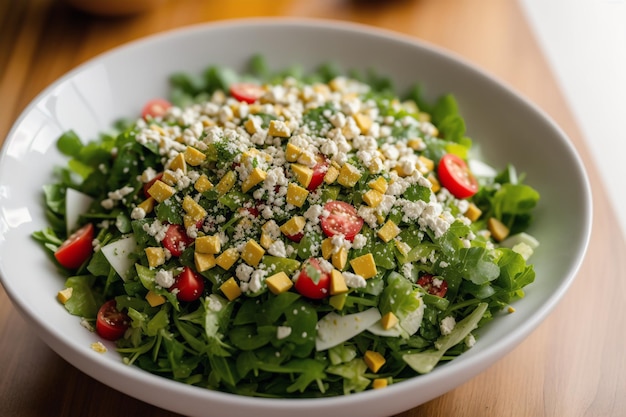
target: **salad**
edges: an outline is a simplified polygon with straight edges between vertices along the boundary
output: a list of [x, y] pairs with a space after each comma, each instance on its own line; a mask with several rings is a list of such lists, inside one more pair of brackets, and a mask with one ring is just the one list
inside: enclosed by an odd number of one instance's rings
[[256, 56], [244, 75], [213, 65], [200, 75], [180, 73], [171, 76], [171, 98], [150, 100], [134, 121], [122, 121], [95, 140], [84, 143], [72, 130], [58, 139], [58, 149], [70, 159], [67, 166], [55, 169], [55, 183], [43, 186], [49, 227], [34, 234], [67, 279], [57, 296], [65, 308], [101, 339], [112, 340], [127, 364], [188, 384], [244, 395], [267, 397], [311, 397], [343, 395], [383, 387], [425, 373], [463, 353], [476, 343], [476, 330], [503, 311], [513, 312], [512, 303], [536, 277], [528, 260], [539, 243], [527, 232], [539, 195], [510, 164], [498, 171], [476, 157], [453, 95], [444, 95], [432, 104], [425, 101], [418, 86], [400, 98], [388, 80], [375, 74], [344, 73], [328, 64], [309, 74], [294, 67], [279, 73], [270, 71], [262, 57]]

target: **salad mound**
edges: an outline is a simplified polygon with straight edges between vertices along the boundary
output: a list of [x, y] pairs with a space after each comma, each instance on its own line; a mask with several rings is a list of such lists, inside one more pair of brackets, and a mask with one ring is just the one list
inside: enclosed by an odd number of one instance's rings
[[227, 68], [211, 66], [201, 75], [179, 73], [171, 76], [172, 97], [148, 102], [136, 120], [119, 122], [113, 131], [85, 144], [70, 130], [59, 138], [58, 149], [70, 158], [67, 166], [56, 170], [56, 183], [44, 186], [49, 228], [35, 233], [67, 279], [58, 297], [66, 309], [101, 338], [113, 341], [126, 363], [188, 384], [245, 395], [267, 397], [312, 397], [342, 395], [386, 386], [428, 372], [463, 353], [476, 342], [476, 331], [519, 297], [536, 276], [528, 260], [539, 243], [526, 232], [539, 196], [509, 164], [499, 172], [475, 157], [454, 97], [446, 94], [431, 105], [424, 100], [418, 86], [401, 99], [388, 80], [372, 73], [347, 75], [328, 65], [309, 75], [295, 67], [279, 73], [269, 71], [262, 57], [253, 57], [249, 71], [240, 75]]

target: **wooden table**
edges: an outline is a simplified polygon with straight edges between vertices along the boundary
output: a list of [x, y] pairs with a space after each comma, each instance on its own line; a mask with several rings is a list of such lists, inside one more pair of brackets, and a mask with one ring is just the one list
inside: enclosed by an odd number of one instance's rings
[[[588, 169], [594, 196], [594, 228], [588, 254], [574, 284], [550, 317], [519, 346], [485, 372], [451, 392], [400, 415], [404, 417], [430, 416], [626, 416], [626, 247], [590, 153], [519, 7], [514, 0], [269, 0], [265, 1], [167, 0], [160, 9], [130, 17], [106, 18], [87, 15], [76, 11], [57, 0], [1, 0], [0, 5], [0, 140], [4, 139], [12, 124], [27, 104], [50, 83], [77, 65], [104, 51], [143, 36], [180, 26], [229, 18], [255, 16], [303, 16], [353, 21], [403, 32], [449, 49], [502, 79], [547, 111], [572, 139]], [[173, 414], [124, 395], [83, 374], [50, 350], [25, 323], [12, 306], [4, 290], [0, 288], [0, 416], [101, 416], [122, 415], [169, 416]]]

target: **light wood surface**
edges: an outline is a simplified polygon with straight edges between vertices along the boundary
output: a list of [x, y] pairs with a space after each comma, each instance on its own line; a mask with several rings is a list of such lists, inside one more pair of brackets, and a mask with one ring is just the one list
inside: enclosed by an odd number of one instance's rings
[[[254, 16], [302, 16], [353, 21], [399, 31], [449, 49], [506, 82], [545, 110], [567, 133], [582, 156], [590, 177], [594, 201], [593, 233], [588, 253], [576, 280], [562, 301], [546, 321], [513, 351], [482, 374], [441, 397], [399, 415], [403, 417], [472, 416], [568, 416], [626, 416], [626, 247], [607, 199], [607, 192], [625, 192], [604, 189], [587, 147], [592, 146], [583, 138], [517, 3], [513, 0], [272, 0], [264, 1], [166, 0], [159, 9], [135, 16], [107, 18], [80, 13], [58, 0], [0, 0], [0, 140], [4, 140], [12, 124], [27, 104], [50, 83], [80, 63], [121, 44], [154, 33], [181, 26], [230, 18]], [[0, 416], [170, 416], [174, 414], [131, 398], [104, 385], [80, 372], [49, 349], [25, 323], [0, 286]]]

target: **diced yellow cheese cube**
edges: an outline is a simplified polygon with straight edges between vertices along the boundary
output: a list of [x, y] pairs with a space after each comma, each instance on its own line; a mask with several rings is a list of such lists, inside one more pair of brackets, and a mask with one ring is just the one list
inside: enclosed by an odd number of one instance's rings
[[184, 153], [184, 158], [187, 164], [193, 166], [197, 166], [201, 164], [206, 158], [205, 154], [199, 150], [188, 145]]
[[187, 229], [191, 227], [197, 227], [197, 225], [200, 219], [194, 219], [191, 215], [187, 214], [183, 214], [183, 226]]
[[295, 163], [291, 164], [291, 168], [298, 182], [304, 187], [308, 187], [311, 181], [313, 174], [313, 170], [307, 166], [299, 164]]
[[194, 220], [198, 221], [204, 219], [207, 215], [206, 210], [201, 206], [190, 196], [186, 195], [183, 199], [182, 206], [183, 210]]
[[303, 231], [306, 223], [306, 219], [302, 216], [295, 216], [279, 227], [283, 234], [287, 236], [293, 236], [298, 234]]
[[207, 191], [214, 187], [213, 186], [213, 185], [205, 174], [202, 174], [196, 181], [194, 184], [194, 189], [199, 192], [202, 193]]
[[472, 221], [476, 221], [482, 214], [482, 212], [474, 203], [470, 203], [467, 209], [464, 214], [465, 218], [466, 217]]
[[275, 274], [267, 278], [265, 281], [269, 289], [273, 294], [277, 295], [284, 292], [288, 291], [293, 285], [292, 280], [288, 277], [286, 273], [281, 271], [281, 272]]
[[286, 198], [286, 202], [293, 205], [297, 207], [302, 207], [308, 197], [309, 191], [302, 187], [301, 187], [294, 183], [289, 183], [287, 190]]
[[368, 253], [359, 257], [358, 257], [351, 260], [350, 263], [355, 274], [359, 275], [366, 279], [374, 277], [377, 273], [376, 265], [372, 253]]
[[168, 199], [176, 193], [176, 190], [172, 187], [166, 184], [160, 180], [157, 180], [148, 190], [148, 194], [152, 197], [158, 202], [160, 203]]
[[160, 247], [146, 247], [144, 251], [147, 257], [149, 267], [154, 268], [161, 265], [165, 263], [166, 257], [164, 248]]
[[169, 164], [167, 168], [172, 171], [175, 171], [179, 169], [185, 174], [187, 170], [187, 166], [184, 154], [182, 153], [178, 153], [171, 161]]
[[386, 243], [394, 238], [400, 233], [400, 229], [392, 220], [388, 220], [377, 232], [378, 237]]
[[346, 187], [354, 187], [362, 175], [360, 171], [356, 167], [349, 163], [347, 163], [342, 166], [337, 179], [338, 183]]
[[95, 342], [90, 345], [91, 349], [98, 353], [105, 353], [107, 352], [107, 348], [106, 347], [102, 342], [98, 341], [96, 342]]
[[324, 177], [324, 182], [328, 184], [332, 184], [336, 181], [338, 177], [340, 172], [338, 168], [334, 166], [330, 166], [327, 171]]
[[441, 186], [438, 179], [431, 173], [427, 176], [427, 178], [431, 183], [431, 190], [436, 193], [437, 192], [441, 189]]
[[226, 270], [230, 269], [239, 258], [239, 253], [236, 248], [229, 248], [220, 254], [216, 259], [216, 264]]
[[248, 191], [253, 187], [266, 179], [267, 175], [266, 171], [263, 170], [257, 167], [258, 168], [254, 168], [247, 178], [243, 181], [242, 186], [242, 190], [244, 193]]
[[377, 373], [380, 369], [386, 362], [385, 358], [378, 352], [370, 350], [367, 350], [365, 353], [363, 358], [368, 367], [372, 372]]
[[426, 174], [433, 171], [435, 166], [434, 161], [421, 155], [418, 158], [418, 162], [417, 166], [419, 171], [423, 174]]
[[339, 250], [332, 254], [331, 259], [331, 261], [334, 267], [340, 270], [344, 269], [347, 263], [348, 254], [346, 248], [342, 246]]
[[265, 251], [261, 245], [251, 238], [246, 244], [243, 249], [241, 254], [241, 258], [247, 263], [251, 266], [256, 267], [259, 263], [265, 253]]
[[195, 243], [195, 252], [206, 254], [218, 254], [221, 250], [221, 241], [219, 235], [214, 235], [210, 236], [203, 236], [196, 238]]
[[362, 197], [365, 202], [371, 207], [376, 207], [382, 202], [383, 198], [384, 195], [379, 191], [374, 189], [372, 189], [364, 193]]
[[57, 293], [57, 297], [58, 301], [64, 304], [71, 298], [73, 291], [73, 287], [69, 287], [62, 290], [61, 290]]
[[399, 322], [399, 320], [397, 316], [392, 312], [387, 312], [381, 319], [381, 324], [383, 328], [383, 329], [387, 330], [396, 326]]
[[261, 234], [260, 241], [260, 245], [267, 250], [274, 242], [274, 240], [269, 234], [264, 232], [264, 233]]
[[223, 195], [232, 189], [236, 181], [237, 177], [235, 171], [228, 171], [220, 180], [215, 187], [219, 194]]
[[166, 170], [165, 170], [161, 178], [161, 182], [162, 181], [168, 185], [173, 186], [178, 182], [178, 178], [174, 171], [169, 169], [168, 169]]
[[418, 138], [413, 138], [408, 140], [406, 145], [414, 150], [419, 151], [424, 150], [426, 146], [424, 142], [421, 138], [417, 137]]
[[347, 293], [343, 293], [341, 294], [333, 295], [329, 297], [329, 304], [334, 308], [339, 311], [341, 311], [345, 305], [345, 303], [347, 299]]
[[334, 269], [331, 271], [330, 288], [330, 294], [335, 295], [344, 293], [348, 292], [348, 288], [346, 284], [345, 279], [343, 275], [339, 270]]
[[379, 389], [384, 388], [388, 386], [388, 382], [387, 378], [377, 378], [372, 381], [372, 388], [375, 389]]
[[258, 127], [253, 118], [248, 118], [244, 124], [244, 127], [249, 134], [252, 135], [258, 132]]
[[285, 158], [287, 162], [296, 162], [301, 154], [303, 152], [301, 148], [291, 143], [286, 144], [285, 153]]
[[395, 239], [394, 243], [396, 247], [401, 254], [405, 256], [411, 251], [411, 247], [405, 242], [400, 241], [402, 240]]
[[153, 210], [155, 205], [155, 201], [153, 197], [149, 197], [137, 206], [137, 207], [141, 209], [147, 214], [147, 213], [151, 213]]
[[385, 178], [381, 176], [378, 176], [376, 180], [369, 182], [368, 185], [371, 189], [375, 190], [383, 194], [387, 191], [388, 185], [388, 184]]
[[271, 120], [269, 125], [268, 132], [269, 135], [277, 137], [287, 138], [291, 136], [291, 131], [287, 125], [284, 121], [276, 120]]
[[354, 119], [362, 134], [365, 135], [368, 133], [372, 125], [372, 121], [370, 117], [364, 114], [360, 113], [354, 115]]
[[220, 289], [229, 301], [232, 301], [237, 298], [241, 295], [241, 290], [236, 280], [232, 276], [220, 286]]
[[217, 264], [214, 254], [202, 253], [195, 251], [194, 254], [194, 262], [197, 272], [203, 272], [212, 268], [216, 266]]
[[332, 239], [331, 238], [327, 238], [323, 240], [322, 239], [321, 246], [322, 256], [324, 259], [328, 259], [331, 257], [334, 247], [332, 243]]
[[504, 240], [508, 236], [510, 232], [509, 228], [497, 219], [493, 217], [490, 217], [487, 222], [487, 226], [493, 238], [498, 242]]
[[151, 290], [149, 290], [145, 297], [146, 300], [152, 308], [163, 304], [166, 302], [166, 298], [162, 295], [156, 293]]

